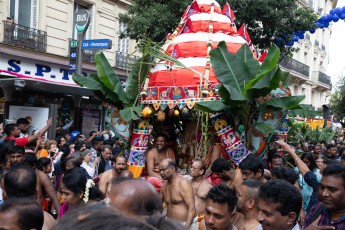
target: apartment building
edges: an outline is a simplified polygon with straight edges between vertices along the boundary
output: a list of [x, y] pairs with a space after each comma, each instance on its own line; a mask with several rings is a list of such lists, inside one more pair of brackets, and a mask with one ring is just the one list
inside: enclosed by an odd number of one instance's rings
[[[315, 33], [306, 32], [304, 38], [296, 42], [294, 46], [297, 50], [290, 59], [286, 58], [282, 60], [281, 65], [282, 69], [289, 71], [292, 78], [290, 88], [293, 95], [305, 95], [304, 104], [311, 104], [317, 110], [321, 110], [323, 104], [329, 104], [329, 94], [330, 96], [332, 86], [331, 81], [331, 77], [326, 74], [327, 67], [329, 62], [329, 42], [332, 31], [332, 27], [331, 25], [327, 28], [321, 29], [317, 29]], [[302, 7], [308, 7], [314, 10], [314, 12], [321, 16], [325, 14], [328, 14], [331, 9], [335, 8], [337, 1], [329, 0], [297, 0]]]
[[[100, 123], [102, 108], [97, 101], [91, 99], [92, 91], [80, 87], [75, 84], [69, 71], [69, 54], [71, 41], [77, 38], [77, 32], [74, 25], [74, 14], [80, 9], [87, 9], [90, 14], [90, 23], [84, 39], [109, 39], [113, 42], [111, 49], [103, 50], [106, 56], [120, 78], [125, 79], [128, 71], [130, 61], [134, 61], [137, 57], [133, 55], [127, 56], [135, 52], [135, 42], [127, 38], [119, 39], [120, 31], [124, 29], [126, 25], [119, 21], [119, 13], [126, 13], [126, 7], [130, 4], [130, 0], [16, 0], [0, 0], [0, 96], [6, 104], [4, 113], [8, 116], [0, 115], [0, 122], [4, 117], [8, 118], [10, 104], [15, 104], [32, 107], [47, 106], [51, 114], [58, 113], [57, 120], [65, 124], [74, 119], [74, 128], [80, 128], [82, 124], [81, 116], [84, 110], [89, 111], [94, 110], [90, 116], [98, 117], [94, 121], [94, 126], [87, 129], [98, 129]], [[83, 73], [87, 74], [96, 72], [93, 56], [97, 50], [83, 50]]]

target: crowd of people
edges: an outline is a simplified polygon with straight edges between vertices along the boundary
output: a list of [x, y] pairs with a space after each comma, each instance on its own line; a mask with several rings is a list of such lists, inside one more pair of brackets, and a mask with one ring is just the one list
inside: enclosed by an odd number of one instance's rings
[[132, 173], [126, 169], [128, 155], [121, 138], [112, 137], [109, 131], [93, 131], [87, 135], [79, 132], [60, 132], [55, 139], [44, 139], [45, 133], [53, 125], [50, 118], [44, 127], [33, 134], [28, 133], [29, 121], [21, 117], [15, 124], [7, 124], [4, 128], [0, 146], [0, 176], [1, 182], [0, 203], [0, 229], [185, 229], [246, 230], [273, 229], [290, 230], [307, 229], [345, 229], [345, 145], [340, 140], [329, 143], [302, 143], [291, 145], [281, 140], [275, 142], [275, 147], [269, 150], [265, 159], [250, 153], [237, 167], [225, 154], [220, 143], [210, 142], [209, 150], [205, 160], [195, 158], [189, 165], [188, 172], [180, 169], [177, 163], [179, 155], [168, 144], [168, 137], [164, 134], [156, 134], [153, 147], [146, 152], [146, 166], [141, 178], [134, 179]]

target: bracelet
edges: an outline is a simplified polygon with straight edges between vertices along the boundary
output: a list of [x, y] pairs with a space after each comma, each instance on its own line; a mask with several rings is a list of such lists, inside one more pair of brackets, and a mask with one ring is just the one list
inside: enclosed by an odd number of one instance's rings
[[301, 159], [298, 157], [297, 157], [293, 160], [296, 162]]

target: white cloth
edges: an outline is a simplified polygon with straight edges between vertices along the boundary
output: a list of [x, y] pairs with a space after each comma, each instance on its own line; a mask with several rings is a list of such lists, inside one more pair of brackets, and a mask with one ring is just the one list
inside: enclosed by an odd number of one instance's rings
[[95, 170], [91, 165], [86, 163], [87, 162], [83, 162], [81, 165], [81, 167], [83, 167], [87, 172], [91, 178], [94, 178], [95, 174]]

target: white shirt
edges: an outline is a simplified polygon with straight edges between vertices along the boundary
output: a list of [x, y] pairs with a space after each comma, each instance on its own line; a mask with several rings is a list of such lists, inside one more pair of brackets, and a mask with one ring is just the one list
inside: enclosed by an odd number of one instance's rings
[[81, 167], [85, 168], [85, 169], [91, 178], [94, 178], [95, 174], [95, 169], [85, 162], [83, 160], [83, 164], [82, 162]]

